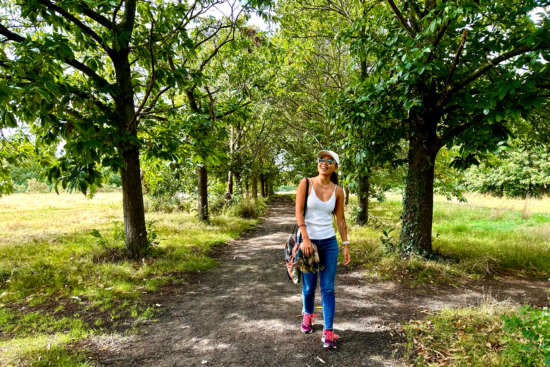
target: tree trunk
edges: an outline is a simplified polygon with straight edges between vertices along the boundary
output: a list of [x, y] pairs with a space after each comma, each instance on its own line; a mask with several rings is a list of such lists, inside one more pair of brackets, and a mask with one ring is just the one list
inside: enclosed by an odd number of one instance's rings
[[273, 178], [269, 180], [269, 189], [268, 194], [271, 196], [275, 195], [274, 186], [274, 180]]
[[201, 221], [208, 221], [209, 217], [208, 208], [208, 201], [207, 178], [207, 170], [205, 166], [200, 166], [197, 168], [198, 184], [198, 219]]
[[237, 190], [237, 193], [241, 195], [241, 197], [243, 193], [242, 186], [242, 179], [241, 181], [242, 174], [239, 172], [235, 172], [237, 171], [233, 172], [235, 182]]
[[228, 182], [227, 186], [226, 199], [229, 200], [232, 198], [233, 192], [233, 172], [230, 170], [229, 169], [228, 176]]
[[252, 197], [253, 199], [257, 199], [257, 176], [253, 176], [252, 179], [252, 189], [251, 187]]
[[142, 188], [139, 155], [139, 148], [130, 141], [137, 138], [138, 120], [135, 116], [134, 93], [131, 69], [129, 59], [129, 50], [125, 47], [118, 51], [113, 59], [113, 65], [115, 70], [116, 84], [119, 93], [116, 97], [115, 103], [117, 112], [120, 118], [117, 128], [120, 134], [128, 133], [130, 142], [121, 142], [117, 148], [121, 151], [126, 168], [121, 170], [121, 174], [123, 198], [123, 210], [126, 244], [127, 249], [133, 258], [138, 258], [145, 254], [148, 246]]
[[435, 161], [439, 147], [435, 146], [436, 136], [435, 123], [429, 123], [418, 116], [416, 120], [412, 116], [411, 129], [413, 133], [410, 139], [408, 158], [409, 162], [403, 206], [402, 218], [403, 222], [400, 239], [400, 247], [407, 252], [413, 251], [419, 254], [432, 253], [433, 194]]
[[355, 222], [359, 225], [366, 225], [368, 222], [368, 214], [369, 192], [369, 177], [366, 175], [359, 175], [358, 201], [358, 205], [360, 210], [358, 215]]
[[123, 201], [123, 211], [126, 241], [126, 246], [132, 257], [137, 258], [141, 257], [147, 249], [147, 238], [141, 179], [139, 157], [139, 150], [136, 148], [131, 150], [126, 151], [123, 155], [126, 168], [121, 170]]
[[266, 196], [266, 192], [265, 187], [266, 185], [265, 178], [261, 173], [260, 178], [260, 184], [261, 194], [264, 199]]
[[348, 186], [346, 186], [348, 185], [344, 186], [344, 205], [348, 205], [349, 203], [349, 198], [350, 194]]

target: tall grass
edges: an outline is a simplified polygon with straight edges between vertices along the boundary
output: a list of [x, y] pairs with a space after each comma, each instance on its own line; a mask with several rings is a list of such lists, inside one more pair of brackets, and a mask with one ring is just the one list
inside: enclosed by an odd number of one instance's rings
[[[428, 316], [425, 320], [406, 322], [404, 329], [408, 340], [408, 350], [407, 357], [412, 361], [414, 366], [430, 366], [434, 365], [457, 366], [511, 366], [523, 366], [518, 355], [507, 348], [509, 343], [505, 340], [505, 335], [521, 344], [526, 342], [520, 333], [506, 335], [501, 317], [505, 315], [509, 317], [519, 315], [519, 305], [509, 301], [500, 302], [486, 295], [482, 301], [477, 305], [461, 308], [445, 308], [440, 312]], [[543, 365], [541, 357], [537, 365]]]
[[[412, 280], [416, 282], [445, 282], [454, 276], [476, 276], [493, 275], [511, 270], [520, 275], [525, 274], [547, 277], [550, 272], [550, 202], [548, 198], [541, 200], [528, 199], [529, 203], [515, 199], [498, 199], [490, 197], [485, 198], [478, 195], [467, 204], [445, 201], [438, 197], [434, 203], [433, 246], [447, 261], [428, 261], [415, 256], [405, 259], [393, 254], [385, 254], [381, 246], [382, 227], [392, 227], [396, 229], [391, 233], [398, 237], [400, 228], [401, 201], [399, 197], [389, 195], [390, 200], [380, 203], [371, 201], [370, 214], [377, 218], [367, 226], [361, 227], [352, 225], [350, 229], [351, 247], [355, 252], [355, 264], [366, 268], [368, 274], [375, 279], [383, 279]], [[357, 202], [353, 197], [348, 209]], [[529, 215], [524, 214], [526, 205], [529, 210]]]
[[[121, 193], [100, 193], [90, 200], [81, 195], [57, 194], [17, 194], [0, 198], [0, 366], [19, 361], [24, 365], [31, 364], [41, 355], [42, 366], [48, 361], [55, 365], [87, 365], [81, 351], [73, 354], [66, 350], [67, 343], [107, 332], [117, 325], [117, 320], [123, 317], [146, 317], [153, 314], [139, 302], [141, 296], [190, 272], [208, 269], [217, 264], [209, 255], [211, 247], [231, 240], [256, 225], [258, 219], [246, 219], [225, 215], [213, 216], [208, 224], [200, 222], [191, 214], [184, 212], [150, 212], [146, 214], [147, 220], [153, 220], [161, 240], [152, 257], [136, 261], [125, 260], [111, 261], [105, 255], [106, 248], [94, 245], [96, 239], [89, 234], [97, 228], [107, 241], [109, 247], [120, 248], [123, 244], [112, 230], [122, 225]], [[50, 343], [50, 353], [44, 353], [44, 339]]]

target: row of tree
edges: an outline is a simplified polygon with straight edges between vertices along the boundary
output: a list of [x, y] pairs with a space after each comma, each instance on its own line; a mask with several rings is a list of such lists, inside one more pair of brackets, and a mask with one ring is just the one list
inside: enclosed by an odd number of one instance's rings
[[[313, 0], [253, 1], [244, 6], [222, 0], [152, 3], [133, 0], [20, 0], [1, 0], [6, 16], [0, 20], [0, 128], [26, 126], [36, 150], [63, 150], [48, 166], [47, 178], [56, 185], [85, 192], [100, 185], [109, 172], [121, 172], [125, 226], [129, 252], [139, 257], [147, 247], [142, 185], [153, 194], [169, 196], [182, 192], [197, 196], [199, 220], [208, 220], [208, 195], [219, 182], [227, 183], [222, 194], [227, 198], [260, 184], [265, 195], [281, 182], [294, 182], [316, 173], [314, 151], [332, 147], [342, 155], [340, 178], [347, 194], [354, 192], [359, 198], [358, 223], [368, 222], [368, 199], [393, 186], [405, 184], [400, 248], [419, 253], [431, 253], [434, 192], [462, 198], [456, 181], [460, 170], [498, 156], [513, 138], [530, 147], [544, 150], [549, 134], [550, 42], [549, 1], [427, 0]], [[3, 140], [0, 189], [9, 193], [8, 169], [26, 155], [9, 147], [10, 138]], [[248, 23], [252, 11], [262, 13], [274, 31], [264, 32]]]

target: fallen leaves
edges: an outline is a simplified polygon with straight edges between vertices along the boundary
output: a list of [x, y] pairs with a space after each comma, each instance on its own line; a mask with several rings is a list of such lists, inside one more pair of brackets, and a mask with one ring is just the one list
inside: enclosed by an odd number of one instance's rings
[[[490, 316], [472, 317], [468, 315], [463, 315], [459, 312], [451, 315], [437, 312], [423, 320], [410, 320], [407, 326], [414, 350], [419, 360], [430, 366], [453, 366], [471, 362], [472, 358], [477, 359], [481, 358], [494, 361], [501, 353], [504, 347], [498, 344], [503, 332], [502, 325], [498, 316]], [[429, 310], [421, 312], [429, 315]]]

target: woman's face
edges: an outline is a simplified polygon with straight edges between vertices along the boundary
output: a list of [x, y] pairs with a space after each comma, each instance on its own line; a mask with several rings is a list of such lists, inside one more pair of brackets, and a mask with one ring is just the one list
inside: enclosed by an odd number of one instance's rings
[[[323, 161], [319, 163], [319, 157], [318, 160], [318, 171], [320, 175], [330, 175], [337, 170], [337, 166], [335, 160], [329, 155], [323, 155], [322, 157]], [[332, 164], [328, 164], [331, 160]]]

